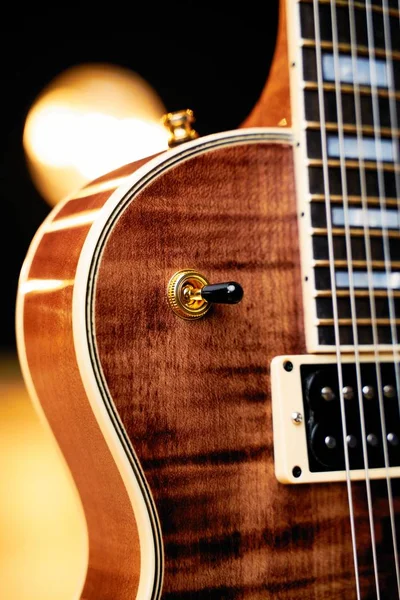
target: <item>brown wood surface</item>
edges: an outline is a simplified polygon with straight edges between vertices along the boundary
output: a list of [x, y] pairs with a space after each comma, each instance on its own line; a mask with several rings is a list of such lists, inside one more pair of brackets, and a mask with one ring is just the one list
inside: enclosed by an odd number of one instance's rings
[[269, 75], [266, 84], [258, 101], [250, 114], [245, 120], [241, 127], [290, 127], [292, 123], [291, 113], [290, 96], [289, 66], [288, 47], [287, 19], [286, 0], [279, 0], [279, 17], [278, 28], [275, 51], [271, 65]]
[[[24, 308], [24, 328], [23, 333], [29, 369], [44, 412], [73, 476], [81, 498], [88, 527], [89, 541], [89, 563], [82, 599], [114, 600], [119, 599], [130, 600], [136, 596], [140, 566], [140, 552], [137, 528], [127, 491], [94, 416], [82, 384], [75, 354], [72, 333], [72, 297], [76, 266], [90, 226], [86, 225], [44, 234], [36, 252], [27, 279], [46, 279], [66, 281], [66, 286], [57, 290], [45, 292], [30, 292], [25, 295]], [[79, 214], [102, 206], [113, 190], [107, 192], [70, 200], [61, 210], [57, 208], [52, 220], [56, 221], [63, 217]], [[125, 166], [125, 175], [135, 170], [136, 165]], [[108, 174], [108, 179], [112, 180], [116, 174]]]
[[[274, 355], [305, 352], [297, 234], [292, 149], [270, 144], [248, 145], [215, 150], [191, 159], [158, 177], [133, 200], [115, 225], [105, 247], [98, 274], [95, 311], [96, 341], [102, 366], [114, 402], [147, 476], [160, 517], [165, 551], [164, 599], [323, 600], [356, 599], [347, 496], [345, 484], [283, 486], [274, 477], [269, 364]], [[77, 484], [88, 524], [90, 553], [88, 572], [82, 598], [89, 600], [129, 600], [135, 597], [140, 567], [140, 552], [137, 528], [124, 484], [91, 409], [82, 384], [73, 347], [71, 314], [72, 284], [58, 291], [26, 294], [23, 326], [28, 364], [45, 413]], [[196, 267], [213, 281], [236, 279], [245, 287], [244, 301], [236, 307], [216, 307], [203, 321], [188, 323], [177, 318], [168, 308], [164, 294], [169, 277], [182, 267]], [[281, 0], [276, 52], [265, 91], [242, 127], [291, 125], [285, 1]], [[74, 280], [77, 261], [90, 226], [85, 225], [43, 235], [28, 277]], [[373, 482], [372, 491], [382, 600], [397, 598], [385, 482]], [[363, 600], [376, 598], [373, 582], [371, 544], [364, 483], [352, 484]], [[113, 189], [91, 194], [89, 186], [88, 195], [68, 202], [53, 220], [67, 218], [103, 206]], [[102, 184], [131, 172], [144, 161], [99, 178], [95, 183]], [[397, 485], [394, 481], [395, 509], [399, 510]]]
[[[250, 144], [216, 150], [183, 163], [161, 175], [131, 202], [109, 235], [100, 261], [95, 297], [95, 334], [101, 365], [117, 409], [145, 471], [161, 520], [165, 553], [164, 598], [178, 600], [204, 598], [262, 600], [356, 599], [346, 487], [345, 483], [286, 486], [278, 483], [274, 475], [269, 365], [274, 355], [305, 353], [292, 152], [292, 148], [270, 144]], [[237, 280], [245, 290], [243, 302], [236, 306], [215, 306], [207, 317], [194, 323], [181, 320], [173, 314], [166, 303], [166, 284], [174, 272], [187, 267], [197, 269], [213, 282]], [[383, 481], [372, 484], [382, 598], [396, 598], [387, 498]], [[370, 539], [364, 483], [352, 484], [363, 598], [374, 598]]]

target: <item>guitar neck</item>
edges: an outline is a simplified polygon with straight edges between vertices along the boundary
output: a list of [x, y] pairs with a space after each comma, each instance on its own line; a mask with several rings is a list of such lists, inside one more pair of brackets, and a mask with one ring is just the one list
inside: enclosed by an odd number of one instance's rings
[[[257, 107], [247, 124], [292, 125], [296, 150], [296, 174], [307, 343], [309, 351], [331, 351], [337, 340], [350, 351], [356, 343], [365, 352], [377, 345], [385, 351], [397, 344], [400, 334], [398, 314], [400, 307], [400, 213], [397, 199], [400, 195], [399, 163], [400, 67], [399, 9], [397, 2], [352, 2], [321, 0], [289, 0], [281, 3], [281, 18], [275, 59], [271, 69], [271, 78]], [[265, 120], [269, 98], [281, 76], [281, 99], [286, 92], [290, 105], [284, 103]], [[282, 59], [287, 64], [282, 72]]]

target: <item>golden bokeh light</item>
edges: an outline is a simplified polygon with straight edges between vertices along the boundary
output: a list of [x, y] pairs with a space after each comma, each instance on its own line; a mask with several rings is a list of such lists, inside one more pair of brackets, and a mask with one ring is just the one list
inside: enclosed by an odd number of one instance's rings
[[168, 135], [160, 120], [166, 109], [155, 90], [138, 74], [119, 66], [107, 64], [86, 64], [73, 67], [62, 73], [45, 88], [28, 113], [24, 128], [23, 143], [29, 169], [34, 183], [43, 197], [52, 205], [97, 177], [123, 165], [159, 152], [168, 148]]
[[2, 476], [0, 482], [0, 559], [1, 565], [0, 598], [6, 600], [70, 600], [78, 597], [84, 581], [88, 560], [88, 540], [86, 523], [78, 493], [59, 449], [48, 427], [43, 424], [35, 411], [23, 382], [17, 358], [11, 355], [0, 355], [0, 465]]

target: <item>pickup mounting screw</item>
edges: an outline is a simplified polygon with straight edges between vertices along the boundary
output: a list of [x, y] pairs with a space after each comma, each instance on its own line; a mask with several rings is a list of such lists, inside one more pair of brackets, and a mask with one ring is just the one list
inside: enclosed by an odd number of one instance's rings
[[291, 416], [293, 424], [298, 425], [302, 423], [303, 419], [303, 415], [299, 412], [293, 412]]
[[302, 473], [302, 469], [298, 466], [294, 466], [292, 470], [292, 473], [295, 478], [299, 478], [300, 477]]

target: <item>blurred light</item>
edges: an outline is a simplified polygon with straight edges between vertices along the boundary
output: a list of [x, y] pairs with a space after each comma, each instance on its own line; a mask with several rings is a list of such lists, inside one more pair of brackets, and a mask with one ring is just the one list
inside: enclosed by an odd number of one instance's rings
[[0, 467], [2, 475], [0, 481], [0, 599], [5, 600], [70, 600], [77, 597], [86, 573], [88, 557], [88, 544], [86, 523], [78, 493], [59, 449], [49, 429], [42, 424], [29, 397], [22, 378], [16, 356], [0, 354]]
[[167, 112], [161, 100], [151, 86], [136, 73], [115, 65], [99, 64], [88, 64], [70, 68], [57, 77], [45, 88], [28, 113], [24, 128], [23, 143], [31, 176], [40, 193], [52, 205], [97, 177], [126, 164], [164, 150], [168, 148], [168, 134], [160, 122], [161, 116]]

